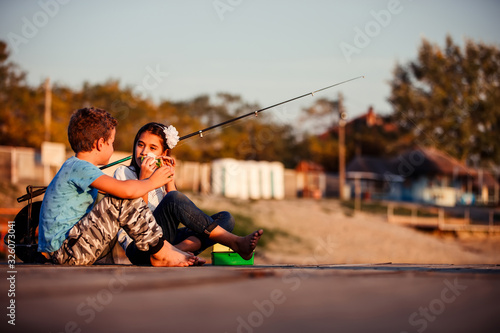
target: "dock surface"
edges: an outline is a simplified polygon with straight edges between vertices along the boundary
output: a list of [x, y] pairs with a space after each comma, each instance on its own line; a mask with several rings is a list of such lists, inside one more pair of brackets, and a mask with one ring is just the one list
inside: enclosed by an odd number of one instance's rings
[[[500, 265], [432, 265], [390, 264], [296, 266], [292, 265], [217, 266], [179, 268], [160, 268], [119, 265], [98, 265], [82, 267], [71, 267], [48, 265], [31, 265], [18, 263], [12, 272], [7, 264], [0, 265], [6, 277], [1, 282], [2, 308], [8, 315], [8, 302], [15, 301], [15, 326], [8, 323], [10, 317], [2, 315], [1, 332], [274, 332], [498, 332], [500, 325]], [[15, 297], [7, 296], [7, 290], [15, 287]]]

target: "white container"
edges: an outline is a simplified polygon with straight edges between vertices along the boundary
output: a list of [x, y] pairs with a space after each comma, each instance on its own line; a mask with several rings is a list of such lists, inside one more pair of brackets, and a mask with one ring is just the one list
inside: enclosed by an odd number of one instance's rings
[[248, 194], [250, 199], [256, 200], [261, 198], [261, 186], [262, 188], [260, 176], [259, 162], [253, 161], [247, 161], [246, 164], [247, 164], [248, 182]]
[[270, 172], [271, 194], [272, 198], [280, 200], [284, 199], [284, 191], [285, 193], [284, 186], [284, 165], [279, 162], [270, 162]]
[[259, 173], [261, 184], [261, 198], [264, 199], [271, 199], [272, 197], [271, 176], [271, 170], [270, 163], [265, 161], [261, 161], [260, 163], [259, 161]]
[[249, 199], [257, 200], [258, 199], [283, 199], [285, 190], [284, 187], [284, 168], [283, 164], [279, 162], [255, 161], [240, 161], [229, 158], [214, 160], [212, 163], [212, 193], [230, 198]]
[[246, 179], [247, 179], [245, 167], [237, 160], [230, 158], [225, 158], [212, 161], [212, 190], [214, 194], [221, 195], [230, 198], [239, 198], [242, 194], [242, 187], [246, 186]]

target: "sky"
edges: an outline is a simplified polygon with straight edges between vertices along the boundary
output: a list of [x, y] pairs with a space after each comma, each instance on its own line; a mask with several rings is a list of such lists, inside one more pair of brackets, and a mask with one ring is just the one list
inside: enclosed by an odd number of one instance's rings
[[335, 99], [342, 92], [348, 117], [355, 117], [366, 112], [370, 105], [381, 115], [393, 112], [387, 100], [390, 94], [390, 82], [396, 64], [405, 64], [415, 59], [423, 37], [443, 47], [447, 34], [459, 45], [463, 45], [465, 38], [500, 46], [500, 1], [488, 0], [469, 1], [459, 0], [375, 0], [371, 1], [309, 0], [230, 0], [98, 1], [56, 0], [16, 1], [0, 0], [0, 39], [6, 41], [11, 53], [10, 60], [27, 72], [28, 83], [37, 86], [47, 78], [56, 83], [79, 89], [85, 81], [93, 84], [115, 79], [157, 102], [164, 100], [181, 101], [205, 94], [213, 96], [219, 91], [240, 95], [245, 101], [265, 107], [347, 80], [361, 76], [366, 77], [352, 81], [287, 104], [283, 107], [281, 120], [292, 123], [297, 121], [301, 109], [310, 106], [319, 98]]

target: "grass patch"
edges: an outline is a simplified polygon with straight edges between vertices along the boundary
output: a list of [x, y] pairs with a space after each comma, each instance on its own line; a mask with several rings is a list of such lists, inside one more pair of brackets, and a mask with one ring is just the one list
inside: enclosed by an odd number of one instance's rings
[[[235, 220], [235, 226], [232, 233], [240, 236], [244, 236], [249, 234], [262, 227], [257, 226], [251, 216], [249, 216], [237, 213], [231, 213]], [[268, 244], [274, 240], [278, 236], [288, 237], [292, 239], [297, 238], [292, 236], [285, 231], [277, 228], [272, 228], [266, 227], [262, 229], [264, 229], [264, 233], [259, 241], [258, 248], [266, 248]], [[199, 254], [200, 257], [207, 259], [211, 258], [212, 247], [206, 248], [206, 250]], [[201, 209], [208, 215], [215, 215], [218, 211], [207, 209]]]

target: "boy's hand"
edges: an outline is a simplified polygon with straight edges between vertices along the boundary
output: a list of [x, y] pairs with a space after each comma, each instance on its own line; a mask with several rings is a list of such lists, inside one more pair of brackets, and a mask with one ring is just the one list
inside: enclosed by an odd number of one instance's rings
[[159, 168], [157, 168], [149, 178], [154, 182], [156, 188], [163, 186], [173, 181], [174, 179], [174, 168], [169, 166], [162, 166]]

